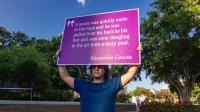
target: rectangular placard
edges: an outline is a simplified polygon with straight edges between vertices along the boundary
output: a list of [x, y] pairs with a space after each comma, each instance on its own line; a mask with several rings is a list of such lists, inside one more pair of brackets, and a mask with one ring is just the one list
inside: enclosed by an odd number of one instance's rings
[[64, 32], [61, 45], [61, 54], [58, 60], [58, 65], [89, 65], [87, 64], [96, 65], [112, 64], [119, 65], [132, 64], [137, 65], [141, 63], [141, 58], [140, 53], [137, 49], [140, 40], [139, 23], [139, 9], [131, 9], [129, 10], [117, 11], [97, 14], [85, 16], [77, 17], [73, 17], [66, 19], [65, 24]]

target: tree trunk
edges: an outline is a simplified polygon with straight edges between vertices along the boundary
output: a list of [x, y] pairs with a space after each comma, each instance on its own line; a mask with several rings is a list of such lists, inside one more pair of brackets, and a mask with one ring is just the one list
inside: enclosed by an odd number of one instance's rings
[[179, 102], [184, 105], [191, 104], [190, 97], [190, 96], [192, 92], [192, 83], [186, 83], [189, 85], [182, 85], [181, 82], [176, 81], [176, 83], [174, 83], [174, 85], [176, 89], [179, 96]]
[[188, 91], [184, 89], [183, 91], [182, 89], [182, 93], [178, 93], [180, 94], [180, 99], [181, 101], [180, 100], [181, 104], [186, 105], [191, 104], [190, 98], [191, 92]]

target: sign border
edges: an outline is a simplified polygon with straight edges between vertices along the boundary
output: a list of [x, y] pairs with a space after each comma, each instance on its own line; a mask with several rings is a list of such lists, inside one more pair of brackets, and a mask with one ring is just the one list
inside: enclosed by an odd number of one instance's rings
[[[69, 19], [71, 19], [79, 17], [84, 17], [96, 15], [108, 14], [110, 13], [119, 12], [126, 11], [137, 10], [138, 16], [138, 36], [139, 34], [138, 46], [140, 43], [140, 20], [139, 16], [140, 18], [139, 8], [135, 8], [133, 9], [121, 10], [117, 11], [113, 11], [101, 13], [98, 13], [89, 15], [77, 16], [66, 18], [65, 19], [64, 29], [63, 29], [61, 41], [60, 48], [59, 46], [60, 51], [62, 51], [62, 47], [61, 47], [63, 43], [64, 33], [66, 24], [66, 20]], [[139, 50], [139, 62], [137, 63], [122, 63], [124, 64], [120, 63], [112, 63], [106, 64], [108, 63], [96, 64], [59, 64], [58, 62], [60, 57], [57, 58], [57, 65], [141, 65], [141, 53]]]

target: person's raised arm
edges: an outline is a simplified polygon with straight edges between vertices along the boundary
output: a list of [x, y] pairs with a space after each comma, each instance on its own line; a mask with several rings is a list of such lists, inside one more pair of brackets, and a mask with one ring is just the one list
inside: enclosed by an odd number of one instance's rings
[[128, 72], [121, 76], [121, 82], [122, 86], [124, 86], [130, 82], [128, 81], [131, 81], [135, 76], [137, 72], [137, 68], [139, 68], [135, 65], [131, 66], [130, 65]]
[[[129, 83], [135, 76], [137, 73], [138, 66], [136, 65], [133, 65], [129, 66], [128, 72], [122, 75], [121, 77], [121, 81], [122, 87]], [[142, 46], [140, 43], [137, 49], [137, 50], [142, 51]]]
[[[70, 87], [74, 89], [74, 78], [70, 76], [65, 66], [63, 65], [58, 65], [59, 70], [59, 74], [62, 80]], [[56, 53], [56, 57], [59, 57], [60, 56], [60, 52], [59, 49]]]

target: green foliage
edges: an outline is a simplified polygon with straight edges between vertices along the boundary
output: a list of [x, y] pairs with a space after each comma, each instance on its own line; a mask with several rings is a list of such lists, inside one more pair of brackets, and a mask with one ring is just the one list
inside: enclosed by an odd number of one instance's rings
[[[48, 100], [48, 99], [55, 100], [59, 100], [57, 99], [64, 100], [70, 100], [72, 96], [71, 96], [69, 92], [69, 97], [57, 97], [60, 95], [64, 94], [65, 91], [69, 91], [70, 88], [66, 86], [66, 85], [60, 78], [58, 73], [57, 60], [55, 56], [56, 51], [59, 49], [62, 35], [53, 37], [49, 40], [45, 39], [41, 39], [36, 37], [29, 37], [24, 33], [19, 31], [17, 32], [11, 32], [5, 28], [0, 27], [0, 42], [3, 44], [0, 47], [0, 87], [8, 87], [7, 83], [9, 83], [9, 86], [13, 86], [16, 85], [20, 87], [34, 87], [35, 99]], [[88, 66], [80, 65], [81, 66], [75, 65], [66, 66], [66, 67], [70, 75], [76, 78], [90, 79], [90, 76], [88, 72]], [[109, 72], [113, 75], [110, 77], [122, 75], [127, 72], [129, 66], [114, 65], [116, 66], [111, 66], [111, 71]], [[122, 95], [122, 99], [126, 98]], [[140, 79], [139, 74], [138, 77]], [[18, 95], [19, 96], [22, 94]]]
[[9, 46], [9, 42], [10, 42], [12, 36], [10, 35], [12, 35], [6, 28], [0, 27], [0, 41], [2, 44], [2, 48], [0, 48], [0, 49], [5, 48], [7, 48]]
[[1, 90], [0, 95], [0, 99], [3, 100], [11, 100], [15, 99], [20, 100], [30, 100], [31, 98], [31, 91], [23, 90], [20, 91], [14, 90], [9, 91], [11, 90]]
[[197, 100], [198, 103], [200, 100], [200, 87], [197, 85], [195, 85], [192, 91], [192, 96], [196, 98]]
[[28, 45], [28, 37], [25, 33], [21, 32], [17, 32], [15, 33], [14, 31], [12, 38], [12, 40], [10, 40], [10, 46], [14, 47], [15, 46], [24, 46], [24, 47]]
[[46, 91], [45, 92], [42, 97], [35, 98], [35, 100], [39, 100], [50, 101], [72, 101], [73, 99], [73, 92], [70, 90], [55, 89], [50, 89]]
[[50, 87], [50, 82], [48, 77], [49, 71], [49, 67], [46, 60], [45, 59], [35, 48], [31, 47], [17, 47], [15, 48], [3, 50], [0, 51], [0, 77], [1, 87], [3, 87], [6, 85], [10, 87], [13, 87], [17, 86], [27, 88], [33, 88], [34, 94], [38, 94], [41, 95], [44, 91]]
[[[19, 86], [20, 87], [34, 87], [35, 99], [37, 98], [37, 100], [42, 99], [49, 100], [47, 99], [56, 100], [68, 100], [65, 98], [71, 99], [72, 97], [69, 92], [69, 97], [61, 97], [57, 98], [57, 95], [61, 95], [66, 93], [69, 89], [66, 85], [60, 78], [58, 73], [57, 60], [55, 56], [56, 51], [58, 50], [60, 46], [61, 36], [51, 37], [53, 38], [49, 40], [45, 39], [40, 39], [36, 37], [29, 38], [25, 33], [19, 31], [17, 32], [11, 32], [5, 28], [0, 27], [0, 42], [3, 44], [0, 47], [0, 86], [3, 87]], [[87, 66], [67, 66], [67, 70], [68, 69], [71, 76], [78, 78], [82, 78], [87, 79], [88, 77], [87, 70]], [[51, 95], [45, 95], [46, 93]]]
[[183, 103], [189, 102], [193, 84], [197, 81], [200, 75], [200, 68], [199, 70], [200, 62], [200, 55], [199, 48], [200, 28], [199, 24], [200, 20], [199, 18], [200, 10], [196, 10], [200, 5], [198, 0], [154, 0], [156, 1], [150, 5], [155, 9], [147, 14], [150, 16], [146, 19], [143, 19], [141, 27], [142, 40], [144, 44], [143, 60], [142, 67], [151, 78], [155, 82], [165, 82], [172, 86], [177, 90], [175, 90], [178, 94], [181, 101]]
[[13, 64], [13, 60], [12, 56], [9, 51], [5, 50], [1, 50], [0, 53], [0, 69], [1, 67], [0, 72], [0, 79], [1, 83], [0, 83], [2, 87], [3, 83], [5, 83], [7, 81], [12, 81], [13, 79], [11, 78], [13, 75], [15, 71], [15, 65]]
[[155, 102], [151, 102], [147, 104], [142, 104], [140, 107], [140, 112], [195, 112], [193, 108], [193, 106], [189, 105], [184, 105], [178, 104], [166, 103], [168, 102], [164, 103]]
[[145, 96], [152, 101], [153, 101], [155, 97], [154, 93], [153, 93], [148, 89], [142, 87], [138, 87], [132, 92], [132, 96]]
[[[124, 74], [128, 71], [129, 67], [128, 65], [112, 65], [110, 69], [111, 78], [112, 77], [120, 76]], [[137, 73], [136, 78], [133, 79], [135, 80], [141, 80], [141, 76], [140, 78], [139, 73], [138, 71], [138, 75]], [[142, 68], [138, 68], [140, 69]], [[139, 71], [141, 70], [137, 70]]]
[[117, 97], [116, 101], [122, 103], [130, 103], [131, 101], [132, 96], [131, 98], [132, 95], [130, 94], [122, 94], [118, 96]]
[[128, 69], [128, 66], [118, 65], [112, 65], [111, 68], [111, 73], [109, 74], [112, 74], [114, 76], [118, 76], [122, 75], [126, 73]]
[[[49, 99], [54, 100], [58, 100], [58, 99], [62, 100], [73, 99], [69, 92], [69, 96], [70, 97], [61, 97], [57, 98], [57, 95], [61, 95], [66, 93], [69, 89], [66, 85], [60, 78], [58, 73], [57, 60], [55, 56], [56, 51], [58, 50], [60, 46], [61, 36], [52, 37], [52, 39], [48, 40], [44, 39], [40, 39], [36, 37], [29, 38], [25, 33], [19, 31], [17, 32], [11, 32], [5, 28], [0, 27], [0, 42], [3, 44], [0, 47], [0, 87], [11, 87], [15, 86], [24, 87], [34, 87], [35, 99], [37, 98], [37, 100], [42, 99], [48, 100]], [[77, 78], [81, 78], [88, 79], [87, 66], [67, 66], [70, 75]], [[51, 95], [44, 95], [48, 92], [53, 94]], [[11, 98], [16, 98], [21, 99], [16, 96]], [[22, 95], [20, 93], [18, 96]]]

